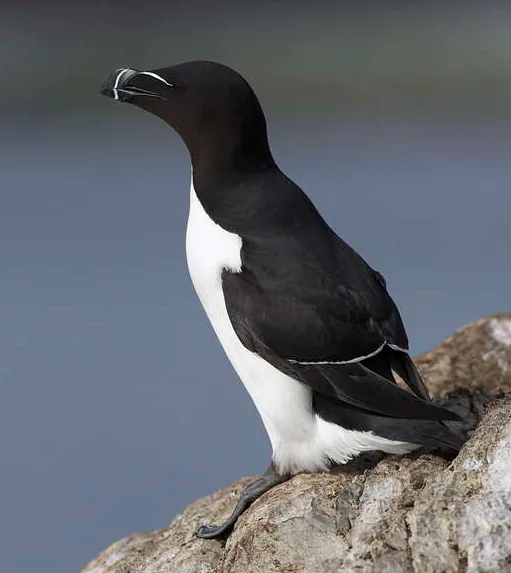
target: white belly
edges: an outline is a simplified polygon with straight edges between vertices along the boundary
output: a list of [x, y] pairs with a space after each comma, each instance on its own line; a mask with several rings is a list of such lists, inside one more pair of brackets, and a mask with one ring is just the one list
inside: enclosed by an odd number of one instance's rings
[[284, 374], [257, 355], [244, 347], [235, 333], [228, 316], [222, 289], [221, 274], [223, 269], [241, 272], [240, 252], [242, 244], [240, 237], [221, 228], [207, 215], [195, 193], [192, 179], [190, 199], [190, 209], [186, 237], [186, 252], [189, 271], [196, 291], [210, 321], [229, 359], [257, 407], [272, 444], [274, 461], [279, 471], [292, 473], [325, 469], [330, 459], [342, 464], [362, 451], [381, 450], [393, 453], [405, 453], [416, 447], [403, 442], [395, 442], [370, 433], [347, 430], [335, 424], [324, 421], [313, 413], [311, 391], [303, 384]]

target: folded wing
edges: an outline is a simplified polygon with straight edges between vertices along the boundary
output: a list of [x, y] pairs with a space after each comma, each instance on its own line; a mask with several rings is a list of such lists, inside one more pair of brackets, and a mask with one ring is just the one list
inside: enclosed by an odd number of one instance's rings
[[[280, 370], [309, 386], [312, 390], [330, 400], [335, 400], [375, 415], [394, 418], [421, 420], [458, 420], [456, 415], [431, 403], [426, 389], [413, 363], [406, 353], [406, 335], [396, 307], [386, 292], [385, 285], [375, 276], [374, 283], [363, 289], [364, 295], [344, 285], [330, 285], [327, 276], [322, 280], [296, 284], [280, 281], [261, 285], [260, 277], [245, 266], [241, 274], [223, 272], [223, 287], [227, 310], [235, 331], [245, 347], [258, 354]], [[402, 377], [415, 394], [407, 391], [395, 384], [391, 368]]]

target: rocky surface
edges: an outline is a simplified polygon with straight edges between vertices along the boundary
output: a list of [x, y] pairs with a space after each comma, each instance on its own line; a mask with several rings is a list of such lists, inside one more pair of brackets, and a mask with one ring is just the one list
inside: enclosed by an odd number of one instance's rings
[[435, 397], [466, 415], [472, 427], [478, 417], [483, 416], [477, 428], [454, 461], [422, 450], [406, 457], [374, 456], [332, 473], [301, 474], [269, 491], [242, 515], [231, 535], [223, 541], [199, 540], [192, 535], [200, 523], [222, 521], [230, 512], [237, 496], [247, 479], [190, 505], [164, 530], [132, 535], [112, 545], [92, 561], [81, 573], [400, 573], [511, 572], [511, 396], [504, 395], [511, 392], [511, 315], [496, 315], [473, 323], [446, 339], [440, 346], [417, 358], [417, 363]]
[[473, 389], [482, 388], [491, 395], [511, 391], [511, 314], [500, 314], [481, 319], [462, 328], [447, 338], [436, 348], [415, 358], [415, 362], [427, 382], [428, 388], [432, 396], [440, 396], [457, 388]]

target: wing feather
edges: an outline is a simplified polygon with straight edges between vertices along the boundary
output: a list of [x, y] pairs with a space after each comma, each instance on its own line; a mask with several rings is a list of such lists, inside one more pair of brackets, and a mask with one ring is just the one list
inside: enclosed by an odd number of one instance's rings
[[[385, 328], [380, 324], [386, 319], [385, 315], [378, 321], [371, 316], [369, 306], [362, 296], [357, 296], [348, 289], [337, 289], [335, 296], [325, 296], [316, 305], [298, 295], [298, 289], [266, 289], [258, 283], [253, 274], [245, 268], [242, 273], [235, 274], [225, 271], [223, 275], [223, 287], [227, 310], [234, 329], [244, 346], [261, 356], [277, 368], [305, 384], [316, 392], [368, 412], [388, 417], [422, 420], [457, 420], [456, 415], [429, 402], [420, 377], [411, 381], [418, 397], [396, 385], [392, 379], [380, 375], [362, 362], [342, 363], [359, 355], [365, 356], [385, 341]], [[416, 372], [405, 359], [394, 362], [399, 365], [398, 373]], [[397, 324], [403, 324], [393, 316], [397, 311], [392, 303], [389, 307], [390, 317]]]

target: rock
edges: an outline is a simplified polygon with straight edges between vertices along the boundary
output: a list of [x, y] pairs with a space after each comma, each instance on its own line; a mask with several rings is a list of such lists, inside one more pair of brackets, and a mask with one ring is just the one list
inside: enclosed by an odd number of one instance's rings
[[267, 492], [242, 515], [231, 535], [225, 540], [198, 540], [192, 533], [203, 522], [219, 522], [227, 516], [247, 479], [190, 505], [164, 530], [131, 536], [112, 545], [85, 568], [82, 573], [280, 573], [456, 573], [511, 572], [511, 396], [489, 397], [511, 391], [511, 315], [498, 315], [474, 322], [446, 339], [441, 345], [416, 359], [433, 395], [468, 418], [470, 427], [485, 412], [477, 428], [455, 460], [422, 450], [406, 457], [370, 455], [329, 473], [301, 474]]
[[444, 471], [436, 473], [417, 496], [414, 505], [407, 518], [410, 529], [410, 547], [415, 571], [423, 573], [466, 571], [472, 572], [493, 571], [500, 572], [511, 571], [511, 396], [495, 400], [490, 406], [477, 430], [458, 456]]
[[428, 388], [432, 396], [441, 396], [457, 388], [474, 390], [482, 387], [489, 394], [496, 394], [511, 391], [511, 314], [500, 314], [481, 319], [461, 329], [444, 340], [438, 347], [415, 358], [416, 365], [426, 380]]
[[[122, 562], [125, 571], [130, 571], [129, 565], [136, 566], [137, 556], [143, 553], [143, 546], [152, 546], [152, 542], [160, 537], [164, 530], [155, 530], [150, 532], [137, 533], [126, 537], [114, 543], [101, 553], [82, 570], [82, 573], [103, 573], [109, 569], [110, 565], [116, 565], [117, 568]], [[121, 572], [124, 569], [116, 569]], [[137, 570], [132, 567], [131, 570]]]

